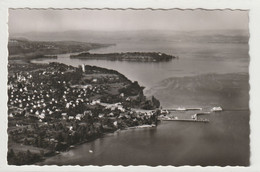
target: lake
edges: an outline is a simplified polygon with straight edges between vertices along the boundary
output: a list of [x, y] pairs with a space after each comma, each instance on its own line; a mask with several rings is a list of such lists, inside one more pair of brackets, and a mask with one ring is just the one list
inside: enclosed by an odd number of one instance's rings
[[211, 114], [205, 117], [210, 120], [210, 123], [172, 122], [162, 122], [156, 128], [131, 129], [108, 134], [101, 138], [95, 140], [75, 147], [67, 152], [63, 152], [58, 155], [49, 158], [39, 164], [76, 165], [149, 165], [153, 166], [160, 165], [173, 165], [177, 166], [184, 165], [218, 165], [222, 166], [231, 165], [240, 165], [245, 166], [249, 165], [249, 110], [248, 103], [249, 99], [248, 68], [249, 63], [248, 44], [244, 43], [195, 42], [185, 41], [166, 42], [162, 41], [126, 41], [120, 42], [115, 46], [89, 51], [93, 53], [128, 52], [138, 51], [145, 52], [161, 52], [173, 55], [179, 56], [179, 59], [175, 59], [170, 62], [150, 63], [120, 61], [88, 60], [70, 59], [69, 54], [59, 55], [57, 59], [48, 59], [33, 61], [35, 63], [59, 62], [70, 65], [77, 66], [81, 64], [92, 65], [117, 70], [133, 81], [138, 81], [141, 85], [146, 87], [145, 92], [147, 96], [154, 95], [159, 99], [163, 107], [177, 107], [181, 106], [186, 107], [202, 107], [203, 111], [207, 111], [214, 106], [222, 106], [226, 111]]
[[249, 56], [248, 53], [248, 44], [239, 43], [235, 44], [230, 43], [226, 44], [222, 43], [206, 43], [184, 42], [176, 42], [167, 44], [164, 42], [151, 42], [147, 43], [143, 42], [136, 43], [130, 42], [129, 44], [121, 43], [118, 45], [105, 48], [93, 50], [89, 52], [96, 53], [128, 52], [133, 52], [137, 51], [144, 52], [161, 52], [176, 56], [179, 56], [179, 59], [175, 59], [169, 62], [150, 63], [138, 62], [117, 61], [97, 60], [70, 59], [68, 54], [58, 55], [57, 59], [36, 60], [32, 62], [59, 62], [74, 66], [78, 66], [82, 64], [91, 65], [117, 70], [128, 78], [133, 81], [138, 81], [140, 85], [144, 86], [147, 90], [162, 80], [172, 77], [192, 76], [211, 73], [223, 74], [228, 73], [248, 73]]

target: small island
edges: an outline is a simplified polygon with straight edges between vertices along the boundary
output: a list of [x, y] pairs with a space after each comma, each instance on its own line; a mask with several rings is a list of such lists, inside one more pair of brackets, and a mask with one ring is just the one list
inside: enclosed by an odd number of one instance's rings
[[70, 55], [70, 58], [83, 59], [91, 59], [102, 60], [121, 61], [126, 61], [145, 62], [167, 62], [173, 59], [177, 58], [177, 57], [163, 53], [157, 52], [135, 52], [117, 53], [98, 54], [93, 53], [85, 52], [77, 55]]
[[134, 127], [151, 127], [157, 125], [157, 119], [160, 114], [160, 102], [153, 96], [149, 98], [145, 97], [143, 93], [143, 88], [136, 81], [132, 82], [123, 75], [116, 71], [94, 66], [82, 65], [78, 67], [68, 66], [64, 64], [57, 63], [43, 64], [35, 64], [27, 63], [23, 64], [9, 63], [8, 68], [8, 162], [9, 165], [17, 165], [34, 164], [45, 159], [46, 157], [55, 155], [61, 151], [65, 151], [79, 144], [101, 137], [106, 133]]

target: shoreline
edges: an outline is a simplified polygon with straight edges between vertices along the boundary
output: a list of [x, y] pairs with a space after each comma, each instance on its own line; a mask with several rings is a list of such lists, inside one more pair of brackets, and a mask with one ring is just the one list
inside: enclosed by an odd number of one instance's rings
[[95, 138], [93, 138], [89, 140], [83, 141], [81, 142], [70, 146], [67, 150], [58, 152], [58, 153], [53, 152], [53, 154], [48, 156], [44, 156], [42, 160], [31, 165], [45, 166], [45, 164], [41, 164], [45, 161], [50, 158], [52, 158], [62, 153], [64, 153], [77, 148], [78, 147], [86, 143], [89, 143], [98, 139], [103, 138], [109, 135], [109, 134], [113, 134], [118, 132], [131, 130], [134, 129], [139, 129], [152, 128], [157, 127], [156, 125], [153, 124], [149, 125], [142, 125], [138, 126], [128, 127], [124, 129], [118, 129], [114, 131], [110, 132], [102, 133], [103, 134]]

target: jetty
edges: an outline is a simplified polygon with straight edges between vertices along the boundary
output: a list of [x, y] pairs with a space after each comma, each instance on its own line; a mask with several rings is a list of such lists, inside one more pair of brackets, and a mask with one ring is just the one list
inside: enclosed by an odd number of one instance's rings
[[197, 116], [202, 115], [208, 115], [212, 112], [202, 112], [194, 114]]
[[161, 110], [165, 111], [196, 111], [196, 110], [200, 111], [203, 109], [201, 108], [185, 108], [179, 107], [178, 108], [174, 108], [164, 109]]
[[[198, 116], [203, 115], [208, 115], [212, 112], [198, 112], [200, 113], [196, 113], [190, 117], [192, 118], [190, 119], [180, 119], [177, 117], [172, 117], [161, 115], [158, 119], [158, 120], [163, 121], [172, 121], [189, 122], [200, 122], [207, 123], [210, 121], [207, 119], [198, 119]], [[178, 109], [171, 109], [171, 111], [180, 111], [195, 110], [203, 110], [200, 108], [185, 108], [185, 110], [184, 109], [184, 108], [180, 110], [180, 109], [176, 108]], [[169, 109], [165, 110], [164, 108], [162, 111], [161, 109], [161, 112], [166, 112], [166, 114], [170, 111]], [[161, 113], [163, 114], [165, 113]]]
[[200, 122], [207, 123], [210, 121], [206, 119], [180, 119], [170, 118], [172, 119], [167, 118], [163, 118], [159, 120], [164, 121], [173, 121], [188, 122]]
[[[202, 111], [202, 108], [198, 107], [189, 108], [179, 107], [177, 108], [166, 108], [162, 109], [161, 107], [161, 114], [162, 114], [158, 119], [158, 120], [163, 121], [174, 121], [191, 122], [199, 122], [208, 123], [209, 121], [208, 119], [204, 119], [198, 118], [198, 116], [203, 115], [208, 115], [214, 112], [219, 112], [224, 110], [220, 107], [214, 107], [209, 111]], [[181, 112], [186, 111], [201, 111], [191, 116], [191, 119], [180, 119], [177, 117], [170, 117], [166, 115], [170, 113], [170, 112], [174, 112], [172, 111], [177, 111]]]

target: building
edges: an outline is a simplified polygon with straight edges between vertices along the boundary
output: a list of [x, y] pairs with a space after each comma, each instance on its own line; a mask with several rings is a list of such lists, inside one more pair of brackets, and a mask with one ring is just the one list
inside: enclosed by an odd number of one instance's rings
[[85, 72], [85, 66], [86, 65], [82, 64], [82, 72]]

